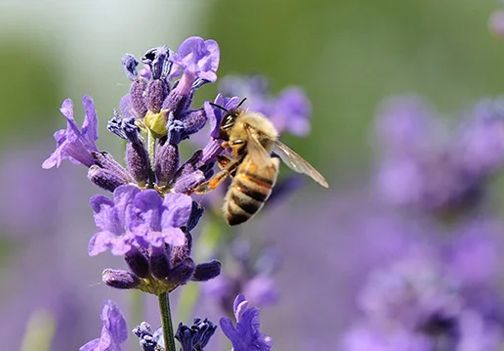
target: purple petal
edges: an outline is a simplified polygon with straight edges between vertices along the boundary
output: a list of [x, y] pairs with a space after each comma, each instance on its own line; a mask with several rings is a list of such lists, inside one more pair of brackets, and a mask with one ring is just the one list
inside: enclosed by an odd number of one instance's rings
[[82, 127], [82, 133], [84, 137], [88, 140], [91, 146], [95, 145], [95, 142], [98, 138], [98, 122], [97, 118], [96, 111], [93, 99], [89, 96], [84, 96], [82, 99], [82, 103], [84, 107], [85, 114], [85, 118]]
[[140, 193], [140, 191], [137, 187], [130, 185], [122, 185], [115, 189], [113, 196], [114, 200], [114, 205], [117, 215], [122, 227], [125, 228], [129, 224], [129, 220], [131, 216], [132, 207], [131, 205], [136, 195]]
[[116, 304], [109, 300], [106, 303], [102, 311], [101, 317], [104, 327], [114, 343], [118, 344], [123, 342], [127, 340], [128, 332], [125, 319], [121, 312]]
[[108, 231], [119, 234], [123, 231], [119, 229], [120, 224], [117, 220], [114, 210], [114, 202], [110, 199], [102, 195], [98, 195], [94, 196], [90, 199], [90, 204], [94, 213], [93, 214], [96, 226], [103, 230]]
[[217, 42], [213, 40], [204, 40], [200, 37], [189, 37], [180, 45], [172, 60], [180, 67], [176, 70], [178, 75], [180, 74], [180, 70], [189, 71], [196, 75], [199, 78], [213, 82], [217, 79], [216, 72], [218, 68], [220, 57], [220, 52]]
[[165, 196], [163, 203], [165, 209], [162, 214], [161, 220], [161, 224], [162, 228], [175, 227], [179, 228], [186, 225], [190, 217], [192, 208], [192, 200], [190, 196], [184, 194], [176, 193], [170, 193]]
[[100, 341], [101, 340], [97, 338], [97, 339], [92, 340], [87, 343], [81, 347], [80, 346], [79, 351], [94, 351], [99, 350], [98, 348]]
[[112, 243], [116, 236], [112, 233], [107, 231], [103, 231], [95, 234], [90, 240], [88, 246], [88, 254], [91, 256], [95, 256], [101, 253], [106, 251], [112, 247]]

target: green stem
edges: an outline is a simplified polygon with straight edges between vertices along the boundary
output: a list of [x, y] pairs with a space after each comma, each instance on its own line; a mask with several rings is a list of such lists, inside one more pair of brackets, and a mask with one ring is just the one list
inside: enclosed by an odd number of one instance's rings
[[158, 296], [160, 309], [161, 313], [161, 317], [163, 333], [165, 348], [166, 351], [176, 351], [174, 338], [173, 327], [171, 316], [170, 306], [169, 299], [169, 295], [166, 291]]
[[151, 170], [151, 174], [149, 182], [150, 182], [150, 187], [153, 187], [155, 181], [154, 177], [155, 167], [155, 149], [156, 139], [153, 134], [151, 130], [147, 129], [147, 148]]

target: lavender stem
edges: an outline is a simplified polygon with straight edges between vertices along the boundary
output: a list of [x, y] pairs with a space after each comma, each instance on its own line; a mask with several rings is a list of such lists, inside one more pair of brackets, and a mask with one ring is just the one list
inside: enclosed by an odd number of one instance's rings
[[166, 351], [176, 351], [173, 330], [173, 326], [171, 316], [170, 306], [169, 299], [169, 295], [166, 291], [158, 296], [161, 315], [164, 342]]

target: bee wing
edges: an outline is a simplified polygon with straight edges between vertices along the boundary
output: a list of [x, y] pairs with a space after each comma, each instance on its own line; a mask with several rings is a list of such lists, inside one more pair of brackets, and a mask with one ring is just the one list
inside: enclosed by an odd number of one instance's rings
[[273, 152], [278, 155], [287, 166], [296, 172], [308, 175], [315, 181], [323, 187], [328, 188], [329, 186], [327, 182], [323, 176], [310, 164], [305, 160], [298, 154], [286, 145], [276, 139], [273, 149]]
[[247, 143], [247, 155], [251, 158], [252, 162], [258, 166], [269, 165], [271, 161], [271, 156], [267, 150], [262, 146], [257, 137], [255, 130], [252, 127], [248, 126], [245, 129], [247, 133], [248, 138]]

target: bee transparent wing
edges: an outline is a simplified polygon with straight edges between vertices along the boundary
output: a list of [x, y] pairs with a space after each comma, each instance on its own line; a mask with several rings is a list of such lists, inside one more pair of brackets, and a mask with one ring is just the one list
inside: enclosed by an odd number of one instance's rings
[[298, 173], [306, 174], [323, 187], [328, 188], [329, 186], [327, 182], [323, 176], [310, 164], [305, 160], [298, 154], [286, 145], [281, 142], [277, 140], [274, 144], [273, 152], [278, 155], [287, 166], [293, 170]]
[[257, 134], [253, 128], [247, 126], [245, 129], [247, 133], [248, 138], [247, 143], [247, 155], [251, 158], [252, 162], [258, 166], [269, 165], [271, 161], [271, 156], [265, 148], [261, 144], [258, 139]]

